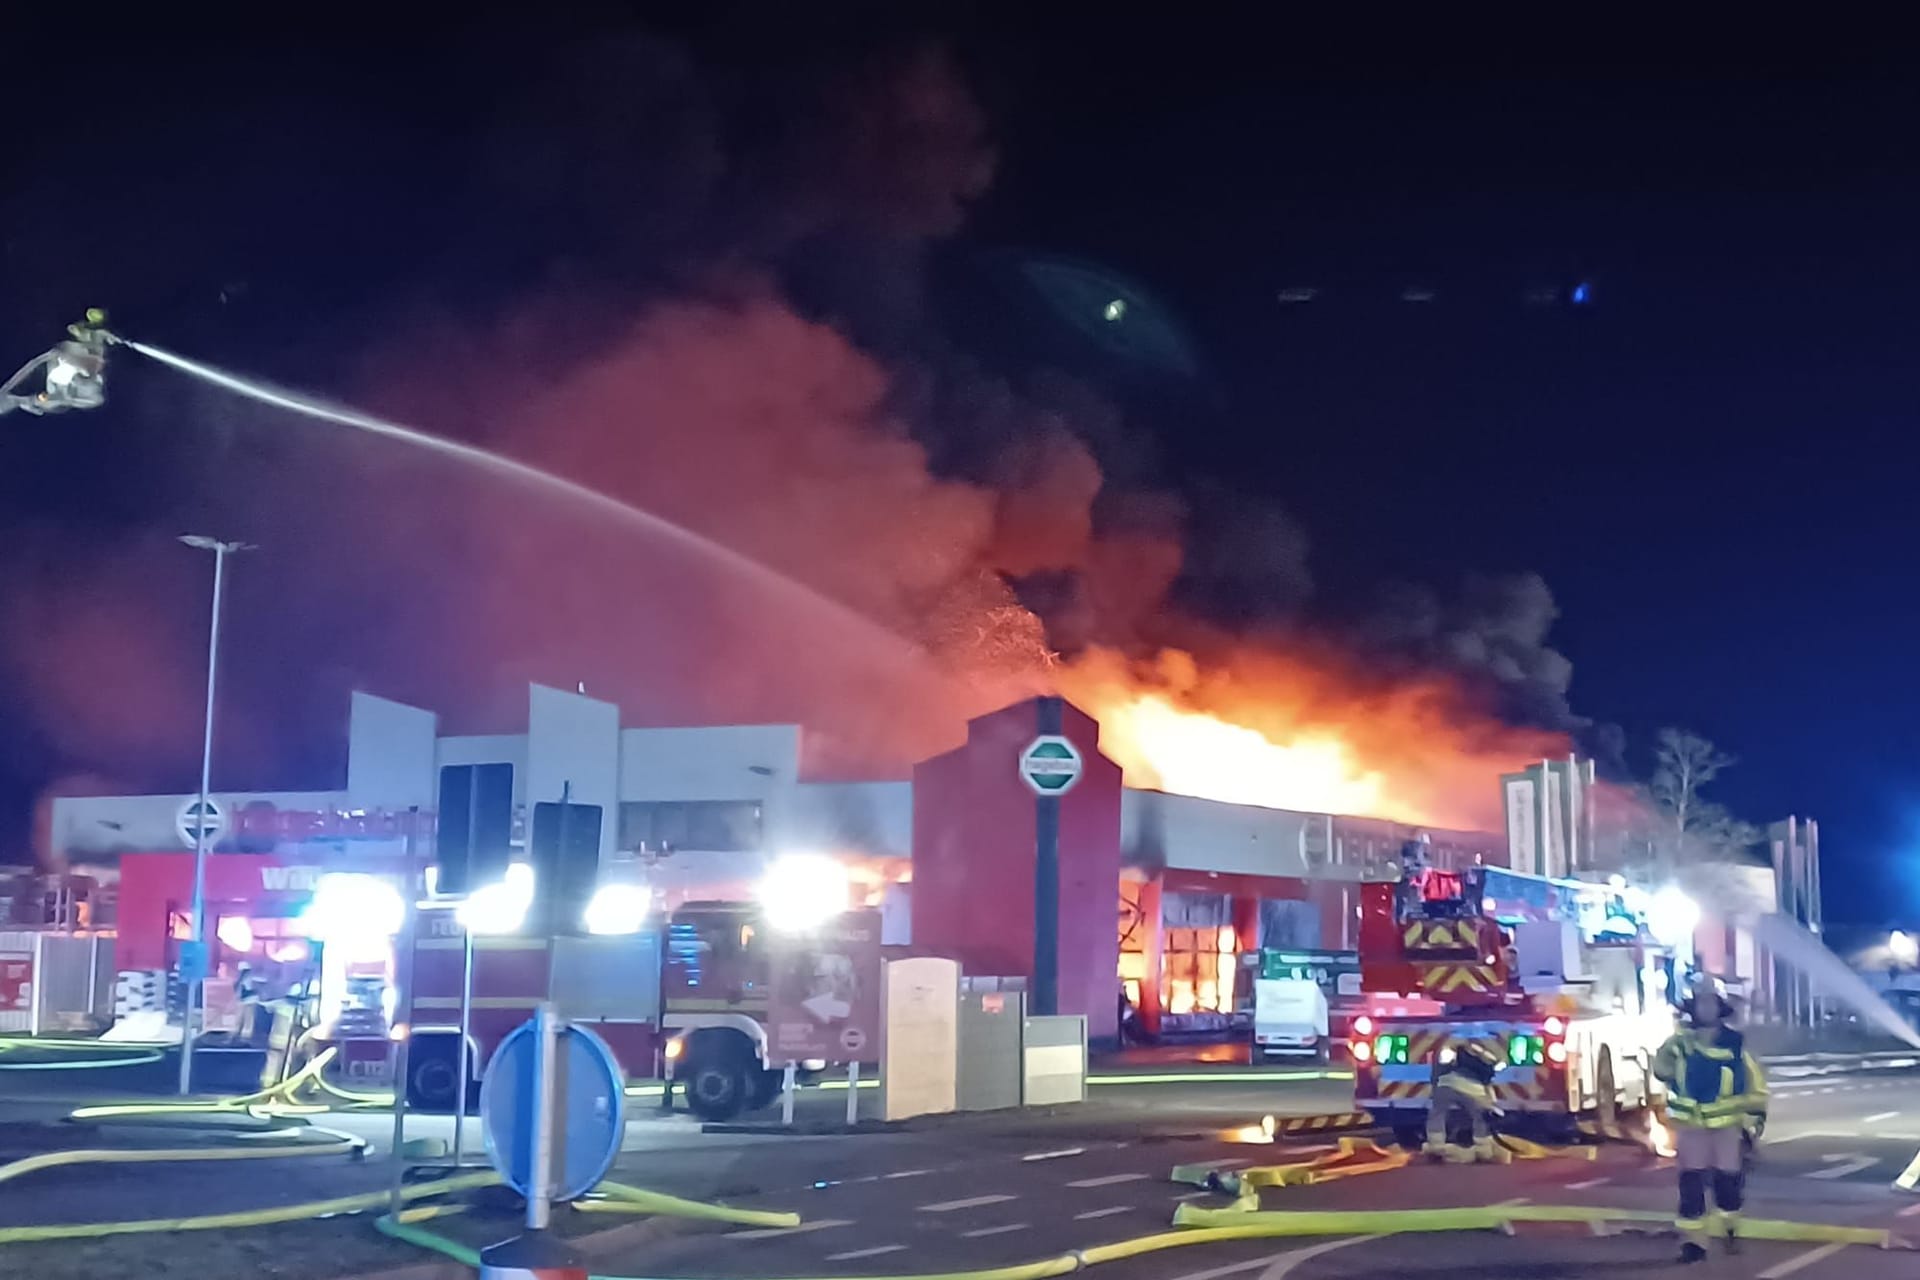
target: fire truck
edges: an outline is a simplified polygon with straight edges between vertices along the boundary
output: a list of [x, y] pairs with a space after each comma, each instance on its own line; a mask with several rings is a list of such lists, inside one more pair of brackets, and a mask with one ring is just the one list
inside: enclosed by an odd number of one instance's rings
[[1552, 879], [1488, 867], [1458, 873], [1433, 870], [1363, 887], [1360, 955], [1368, 1011], [1354, 1022], [1355, 1104], [1408, 1140], [1424, 1129], [1434, 1082], [1463, 1045], [1478, 1042], [1503, 1064], [1492, 1084], [1495, 1105], [1512, 1120], [1524, 1118], [1547, 1130], [1568, 1131], [1584, 1115], [1610, 1125], [1623, 1113], [1653, 1104], [1661, 1091], [1650, 1070], [1653, 1054], [1675, 1026], [1669, 993], [1677, 990], [1673, 955], [1648, 933], [1645, 908], [1624, 885]]
[[[470, 1094], [496, 1046], [544, 1000], [553, 1000], [563, 1017], [591, 1026], [613, 1050], [629, 1077], [666, 1076], [683, 1090], [689, 1107], [703, 1118], [717, 1121], [766, 1104], [778, 1096], [782, 1073], [768, 1062], [768, 961], [766, 936], [758, 908], [740, 903], [686, 903], [661, 924], [626, 936], [478, 934], [472, 938], [471, 992], [466, 1079]], [[460, 1014], [469, 940], [451, 908], [421, 911], [406, 1021], [410, 1024], [407, 1081], [411, 1106], [452, 1111], [460, 1081]]]

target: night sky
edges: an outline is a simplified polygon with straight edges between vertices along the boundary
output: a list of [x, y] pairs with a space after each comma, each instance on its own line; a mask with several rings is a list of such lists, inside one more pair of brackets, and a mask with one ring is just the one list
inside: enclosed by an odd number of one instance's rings
[[[86, 304], [106, 304], [129, 329], [202, 357], [345, 395], [359, 389], [374, 336], [421, 316], [495, 314], [559, 274], [604, 308], [678, 287], [689, 263], [737, 259], [776, 271], [794, 297], [878, 350], [924, 325], [993, 362], [992, 336], [1014, 326], [981, 283], [1008, 254], [1057, 254], [1133, 281], [1195, 353], [1196, 371], [1176, 376], [1089, 356], [1074, 367], [1130, 425], [1099, 453], [1107, 474], [1189, 488], [1216, 476], [1287, 511], [1309, 541], [1316, 616], [1363, 618], [1387, 581], [1412, 580], [1449, 592], [1472, 574], [1538, 572], [1561, 612], [1549, 642], [1572, 661], [1571, 712], [1624, 734], [1626, 767], [1644, 775], [1654, 729], [1683, 724], [1742, 757], [1716, 793], [1750, 820], [1809, 814], [1822, 823], [1830, 917], [1872, 920], [1920, 912], [1920, 796], [1912, 673], [1916, 370], [1912, 300], [1920, 294], [1920, 88], [1866, 68], [1710, 67], [1373, 52], [1263, 32], [1187, 31], [1065, 16], [1015, 19], [973, 7], [892, 25], [849, 15], [832, 29], [776, 22], [752, 5], [642, 18], [658, 81], [616, 73], [501, 81], [515, 39], [551, 49], [616, 40], [630, 21], [603, 11], [528, 32], [353, 29], [102, 44], [79, 95], [70, 67], [39, 61], [11, 77], [7, 114], [18, 142], [4, 194], [5, 354], [24, 361]], [[996, 161], [953, 227], [900, 227], [879, 195], [845, 225], [789, 242], [763, 207], [860, 180], [855, 168], [803, 175], [744, 163], [738, 225], [675, 216], [667, 177], [717, 163], [658, 122], [698, 111], [674, 84], [699, 83], [727, 108], [716, 134], [724, 158], [777, 156], [794, 102], [817, 104], [893, 49], [944, 48], [980, 107]], [[126, 377], [107, 428], [6, 419], [0, 466], [15, 583], [27, 558], [75, 545], [92, 555], [218, 507], [220, 452], [155, 426], [195, 407], [150, 373]], [[0, 765], [17, 830], [38, 785], [65, 772], [138, 773], [137, 749], [104, 763], [36, 728], [15, 660], [0, 694], [14, 710]], [[869, 287], [871, 262], [914, 256], [913, 298]], [[577, 123], [612, 102], [633, 115], [629, 133]], [[539, 118], [544, 142], [521, 151], [512, 126]], [[6, 643], [32, 646], [16, 604]], [[146, 781], [179, 783], [174, 757]]]

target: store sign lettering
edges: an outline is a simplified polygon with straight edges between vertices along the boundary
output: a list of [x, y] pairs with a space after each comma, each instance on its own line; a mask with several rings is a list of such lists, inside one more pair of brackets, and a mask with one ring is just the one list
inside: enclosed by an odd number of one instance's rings
[[320, 872], [319, 868], [308, 866], [262, 866], [260, 870], [263, 890], [269, 892], [312, 892], [316, 887]]

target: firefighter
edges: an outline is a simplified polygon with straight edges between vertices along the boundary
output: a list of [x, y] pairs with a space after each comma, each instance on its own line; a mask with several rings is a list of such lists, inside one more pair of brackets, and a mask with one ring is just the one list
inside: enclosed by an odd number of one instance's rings
[[[1488, 1117], [1499, 1114], [1493, 1104], [1492, 1083], [1502, 1065], [1484, 1045], [1470, 1041], [1452, 1049], [1452, 1061], [1433, 1084], [1424, 1152], [1434, 1158], [1460, 1162], [1494, 1159], [1495, 1154]], [[1454, 1147], [1448, 1139], [1454, 1111], [1464, 1111], [1471, 1125], [1472, 1148]]]
[[1710, 1177], [1727, 1252], [1738, 1252], [1737, 1226], [1744, 1196], [1744, 1148], [1746, 1133], [1764, 1126], [1768, 1094], [1765, 1076], [1739, 1032], [1728, 1025], [1733, 1011], [1718, 981], [1704, 978], [1693, 987], [1686, 1009], [1690, 1025], [1667, 1040], [1654, 1057], [1654, 1073], [1669, 1090], [1668, 1115], [1672, 1125], [1679, 1172], [1679, 1213], [1675, 1223], [1684, 1236], [1679, 1261], [1689, 1264], [1705, 1260], [1708, 1237], [1707, 1190]]

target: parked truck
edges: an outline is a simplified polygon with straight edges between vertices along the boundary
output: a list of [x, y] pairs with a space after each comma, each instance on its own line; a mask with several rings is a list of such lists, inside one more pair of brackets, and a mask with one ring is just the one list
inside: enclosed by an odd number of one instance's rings
[[[472, 989], [466, 1079], [471, 1091], [495, 1047], [544, 1000], [554, 1001], [562, 1016], [592, 1027], [612, 1048], [630, 1078], [666, 1077], [701, 1118], [720, 1120], [766, 1104], [778, 1097], [783, 1065], [769, 1063], [767, 1029], [769, 961], [767, 936], [757, 907], [736, 903], [694, 903], [681, 907], [659, 924], [625, 936], [475, 936], [472, 941]], [[406, 1082], [411, 1106], [451, 1111], [460, 1087], [460, 1017], [468, 941], [452, 909], [423, 909], [415, 947], [411, 991], [404, 1016], [411, 1037]]]

